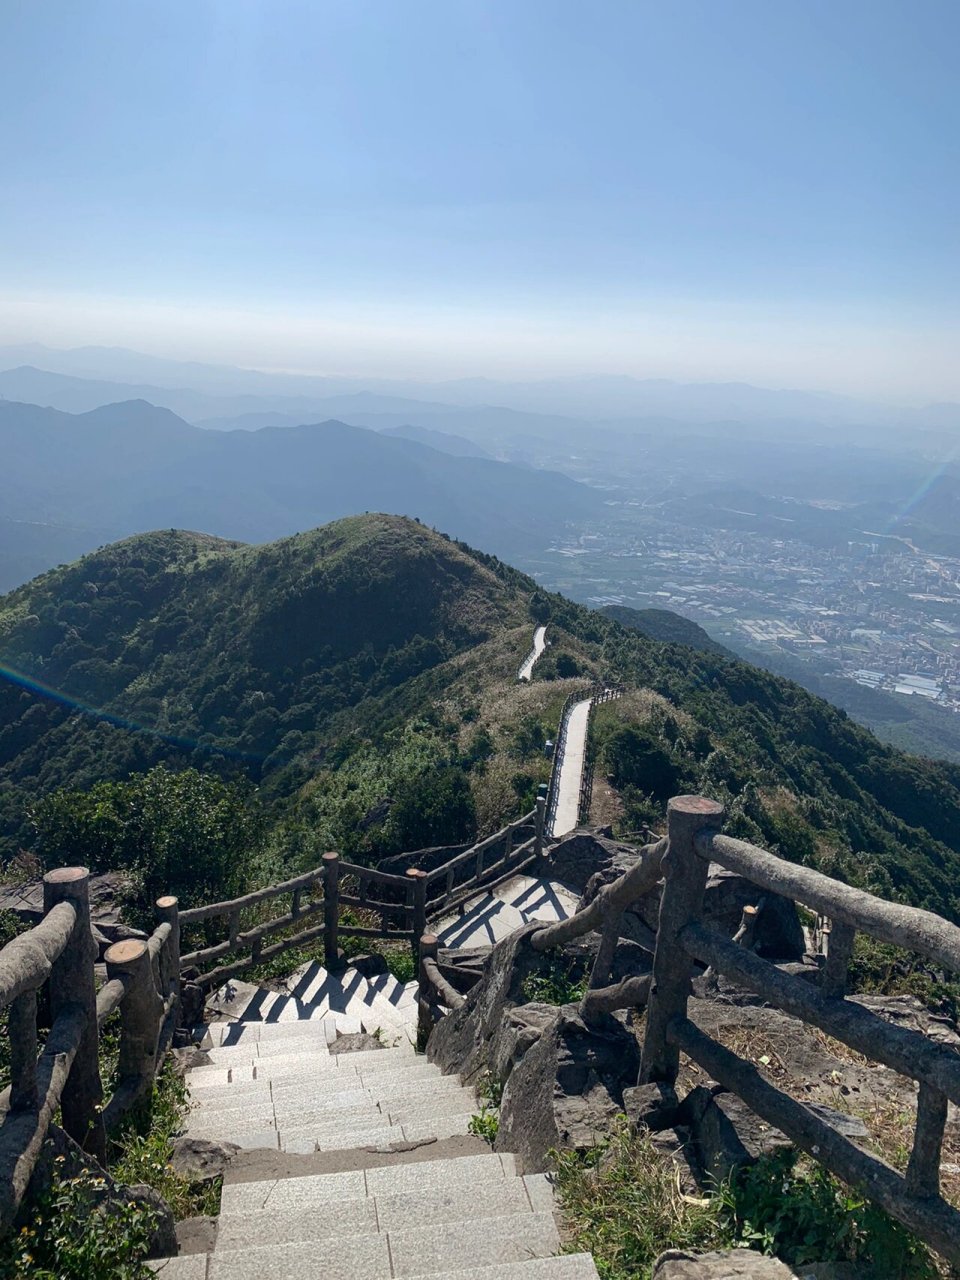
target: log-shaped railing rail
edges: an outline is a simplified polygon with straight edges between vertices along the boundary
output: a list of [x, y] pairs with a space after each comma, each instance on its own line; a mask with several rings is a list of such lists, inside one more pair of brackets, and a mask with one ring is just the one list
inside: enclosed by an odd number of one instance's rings
[[[201, 970], [190, 978], [203, 990], [209, 990], [272, 958], [323, 938], [325, 966], [335, 968], [342, 958], [341, 938], [368, 938], [410, 945], [416, 963], [428, 920], [455, 909], [471, 897], [543, 861], [543, 797], [539, 798], [534, 809], [430, 872], [411, 867], [403, 876], [343, 861], [334, 851], [323, 855], [320, 866], [298, 876], [236, 898], [185, 910], [179, 914], [179, 925], [188, 929], [217, 920], [226, 920], [225, 936], [181, 955], [181, 970]], [[379, 925], [359, 924], [344, 917], [344, 907], [379, 916]], [[286, 912], [262, 918], [278, 900], [289, 897]]]
[[[844, 995], [856, 931], [921, 954], [950, 971], [960, 971], [960, 928], [930, 912], [887, 901], [718, 832], [724, 808], [703, 796], [681, 796], [669, 801], [667, 838], [643, 847], [635, 865], [573, 917], [531, 934], [532, 948], [541, 951], [597, 928], [601, 940], [580, 1012], [592, 1018], [619, 1008], [647, 1006], [640, 1081], [675, 1083], [682, 1051], [724, 1087], [739, 1095], [759, 1116], [890, 1213], [954, 1265], [960, 1264], [960, 1212], [939, 1195], [939, 1170], [948, 1100], [960, 1105], [960, 1053], [916, 1031], [893, 1025]], [[757, 1066], [714, 1041], [687, 1016], [693, 964], [705, 965], [707, 974], [728, 976], [770, 1003], [919, 1084], [914, 1144], [904, 1175], [843, 1135], [821, 1116], [764, 1079]], [[754, 954], [751, 937], [764, 894], [779, 894], [830, 917], [829, 948], [818, 988]], [[651, 975], [628, 978], [606, 987], [624, 909], [655, 885], [662, 869], [664, 878]], [[733, 940], [702, 922], [703, 895], [711, 861], [735, 871], [758, 887], [758, 904], [744, 912]]]
[[439, 941], [434, 934], [425, 934], [420, 940], [420, 954], [418, 976], [418, 1024], [417, 1043], [420, 1048], [424, 1047], [434, 1026], [448, 1011], [460, 1008], [465, 1002], [466, 997], [444, 976], [438, 959]]
[[[59, 1108], [63, 1129], [97, 1161], [105, 1161], [107, 1135], [152, 1085], [160, 1057], [173, 1036], [179, 1000], [177, 899], [163, 897], [156, 905], [161, 922], [149, 940], [119, 942], [106, 951], [107, 980], [97, 992], [95, 981], [96, 948], [90, 923], [89, 874], [85, 868], [61, 868], [44, 876], [44, 916], [35, 927], [13, 939], [0, 953], [0, 1006], [9, 1008], [10, 1084], [0, 1095], [0, 1232], [8, 1230], [13, 1222], [51, 1124]], [[120, 1010], [119, 1085], [104, 1107], [99, 1062], [99, 1029], [116, 1010]], [[38, 1027], [38, 998], [44, 990], [48, 997], [50, 1026], [41, 1051]]]

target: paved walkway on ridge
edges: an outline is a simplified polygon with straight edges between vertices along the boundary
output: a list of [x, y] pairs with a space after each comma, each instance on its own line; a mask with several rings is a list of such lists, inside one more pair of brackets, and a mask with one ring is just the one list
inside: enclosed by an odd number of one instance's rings
[[555, 881], [519, 875], [490, 892], [478, 891], [478, 897], [467, 904], [463, 914], [454, 913], [442, 919], [433, 929], [444, 947], [472, 948], [492, 945], [533, 920], [551, 923], [564, 919], [575, 913], [579, 900], [577, 894]]
[[588, 725], [592, 698], [588, 698], [573, 704], [567, 723], [567, 730], [562, 753], [559, 761], [558, 798], [551, 829], [549, 834], [554, 837], [566, 835], [578, 826], [580, 791], [585, 762]]
[[531, 681], [534, 666], [546, 647], [546, 625], [536, 628], [533, 640], [533, 648], [521, 666], [518, 675], [520, 681]]

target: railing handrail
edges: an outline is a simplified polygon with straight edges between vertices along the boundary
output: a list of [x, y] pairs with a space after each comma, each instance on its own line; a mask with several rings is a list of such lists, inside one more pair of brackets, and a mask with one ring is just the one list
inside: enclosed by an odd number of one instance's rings
[[34, 927], [15, 937], [0, 951], [0, 1008], [5, 1007], [24, 994], [37, 991], [48, 979], [54, 964], [68, 944], [76, 923], [77, 913], [73, 903], [64, 901], [56, 904]]
[[960, 972], [960, 928], [930, 911], [892, 902], [834, 879], [810, 868], [790, 863], [763, 849], [744, 841], [705, 830], [695, 840], [695, 850], [699, 856], [740, 874], [761, 888], [791, 899], [884, 942], [915, 951], [953, 971]]
[[[106, 1136], [151, 1086], [161, 1059], [171, 1040], [179, 1006], [179, 933], [176, 898], [161, 898], [156, 905], [161, 922], [146, 941], [131, 940], [115, 944], [106, 951], [107, 980], [97, 992], [95, 980], [96, 952], [89, 909], [89, 873], [86, 868], [60, 868], [45, 875], [43, 883], [44, 915], [37, 925], [14, 938], [0, 952], [0, 1007], [9, 1006], [10, 1084], [0, 1095], [0, 1234], [11, 1228], [58, 1108], [65, 1132], [101, 1164], [105, 1162]], [[118, 1086], [104, 1107], [99, 1064], [100, 1025], [117, 1010], [120, 1018]], [[46, 986], [52, 1023], [41, 1051], [38, 1035], [38, 994]]]
[[[853, 1184], [955, 1265], [960, 1264], [960, 1212], [942, 1198], [938, 1180], [948, 1101], [960, 1103], [960, 1053], [917, 1030], [892, 1025], [861, 1004], [845, 999], [846, 979], [856, 931], [920, 953], [950, 969], [960, 969], [960, 928], [928, 911], [889, 902], [807, 868], [788, 863], [762, 848], [719, 834], [724, 808], [702, 796], [677, 796], [668, 803], [668, 837], [642, 849], [636, 863], [573, 917], [533, 932], [530, 943], [541, 951], [599, 927], [601, 938], [581, 1013], [587, 1019], [629, 1006], [647, 1006], [639, 1083], [676, 1083], [681, 1050], [724, 1087], [739, 1095], [756, 1113], [840, 1177]], [[920, 1084], [914, 1142], [905, 1175], [849, 1140], [820, 1115], [763, 1078], [755, 1063], [732, 1052], [703, 1032], [687, 1015], [691, 966], [696, 960], [714, 974], [725, 974], [784, 1011]], [[831, 916], [830, 942], [819, 989], [752, 953], [752, 916], [732, 940], [702, 923], [703, 896], [711, 860], [738, 873], [763, 891], [795, 900]], [[665, 874], [650, 978], [629, 978], [610, 987], [608, 983], [624, 909], [654, 886], [662, 868]]]
[[[325, 963], [329, 969], [339, 964], [339, 935], [409, 943], [417, 961], [420, 937], [426, 926], [427, 916], [457, 905], [461, 897], [498, 882], [508, 867], [514, 875], [542, 856], [542, 835], [539, 806], [534, 808], [429, 872], [410, 867], [403, 876], [344, 861], [335, 853], [325, 854], [321, 865], [297, 876], [232, 899], [180, 911], [179, 922], [187, 926], [226, 917], [230, 923], [227, 937], [182, 955], [181, 968], [187, 970], [243, 952], [248, 953], [192, 978], [204, 990], [217, 986], [268, 959], [323, 937]], [[290, 893], [290, 912], [242, 929], [240, 913]], [[365, 909], [381, 916], [380, 929], [343, 922], [340, 918], [341, 906]], [[301, 930], [263, 947], [263, 939], [322, 913], [323, 924]], [[384, 886], [398, 897], [395, 902], [372, 901], [367, 894], [371, 884]], [[359, 881], [359, 893], [343, 893], [341, 883], [346, 876]], [[305, 904], [300, 901], [304, 892], [323, 886], [323, 896]], [[428, 900], [429, 889], [445, 879], [445, 892]], [[514, 839], [533, 825], [534, 837], [515, 846]], [[458, 882], [458, 872], [475, 861], [475, 873]], [[400, 928], [389, 927], [388, 920], [399, 919]]]

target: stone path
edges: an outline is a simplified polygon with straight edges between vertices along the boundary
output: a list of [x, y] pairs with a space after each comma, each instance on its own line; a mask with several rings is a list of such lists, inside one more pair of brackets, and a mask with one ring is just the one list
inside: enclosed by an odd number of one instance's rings
[[588, 697], [574, 704], [568, 718], [566, 735], [558, 767], [558, 797], [551, 829], [548, 834], [554, 837], [566, 835], [578, 826], [580, 793], [586, 754], [587, 736], [592, 699]]
[[575, 912], [579, 896], [557, 882], [520, 875], [490, 893], [483, 893], [467, 904], [462, 915], [454, 914], [441, 920], [434, 929], [442, 946], [470, 948], [492, 945], [532, 920], [540, 920], [548, 923], [567, 918]]
[[518, 677], [522, 682], [531, 680], [534, 667], [537, 661], [544, 651], [546, 646], [546, 626], [540, 626], [535, 629], [532, 649], [519, 669]]
[[[474, 1091], [415, 1053], [416, 983], [402, 985], [388, 973], [366, 978], [351, 968], [335, 976], [313, 963], [292, 974], [281, 993], [233, 982], [211, 1002], [222, 1018], [203, 1029], [201, 1043], [210, 1061], [187, 1072], [192, 1107], [185, 1130], [189, 1136], [232, 1142], [267, 1159], [294, 1162], [298, 1158], [359, 1164], [336, 1172], [308, 1172], [254, 1181], [225, 1180], [216, 1240], [212, 1252], [167, 1259], [150, 1265], [166, 1280], [386, 1280], [430, 1276], [453, 1280], [598, 1280], [590, 1255], [555, 1256], [560, 1248], [551, 1184], [544, 1175], [524, 1176], [513, 1155], [492, 1153], [443, 1155], [445, 1139], [462, 1143], [479, 1105]], [[450, 924], [499, 937], [527, 919], [560, 919], [576, 908], [575, 896], [552, 882], [520, 877], [485, 898], [504, 909], [500, 921], [481, 925], [482, 904]], [[331, 1054], [337, 1036], [362, 1030], [377, 1034], [390, 1048]], [[438, 1159], [425, 1155], [424, 1146], [436, 1146]], [[416, 1162], [403, 1163], [412, 1147]]]

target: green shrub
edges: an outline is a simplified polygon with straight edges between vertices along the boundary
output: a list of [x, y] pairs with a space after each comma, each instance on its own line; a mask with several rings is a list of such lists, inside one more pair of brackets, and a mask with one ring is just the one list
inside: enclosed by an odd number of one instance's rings
[[164, 893], [176, 894], [182, 908], [233, 896], [245, 888], [248, 861], [260, 835], [259, 821], [239, 786], [189, 768], [176, 773], [161, 766], [123, 782], [99, 782], [88, 791], [57, 791], [39, 800], [30, 812], [44, 868], [82, 864], [96, 872], [123, 869], [131, 874], [135, 887], [131, 906], [138, 921], [154, 926], [153, 902]]
[[580, 1001], [586, 992], [587, 980], [580, 970], [579, 963], [560, 954], [551, 956], [547, 964], [537, 973], [529, 975], [523, 982], [522, 990], [525, 1000], [559, 1006]]
[[103, 1204], [104, 1181], [85, 1170], [80, 1176], [65, 1179], [56, 1173], [49, 1191], [35, 1204], [29, 1224], [0, 1242], [0, 1276], [5, 1280], [150, 1280], [153, 1274], [144, 1261], [156, 1222], [155, 1211], [135, 1203]]
[[488, 1070], [481, 1078], [476, 1087], [481, 1103], [480, 1111], [471, 1117], [467, 1130], [472, 1134], [482, 1138], [492, 1146], [499, 1132], [499, 1111], [503, 1090], [503, 1083]]
[[789, 1149], [764, 1158], [718, 1188], [714, 1196], [683, 1196], [673, 1164], [656, 1148], [647, 1132], [632, 1136], [623, 1117], [609, 1140], [587, 1153], [552, 1153], [559, 1199], [573, 1249], [592, 1252], [602, 1280], [647, 1280], [655, 1257], [668, 1248], [700, 1250], [747, 1247], [798, 1266], [817, 1261], [851, 1263], [872, 1280], [934, 1280], [937, 1272], [925, 1246], [886, 1214], [805, 1157]]
[[724, 1247], [731, 1239], [721, 1217], [719, 1202], [708, 1200], [689, 1200], [681, 1195], [672, 1163], [654, 1147], [648, 1135], [631, 1136], [625, 1120], [607, 1142], [584, 1155], [570, 1152], [552, 1153], [559, 1201], [569, 1232], [571, 1251], [591, 1251], [602, 1280], [646, 1280], [656, 1257], [669, 1247], [702, 1250]]
[[734, 1180], [720, 1188], [717, 1199], [737, 1243], [781, 1258], [789, 1264], [800, 1265], [815, 1262], [853, 1262], [874, 1280], [933, 1280], [937, 1273], [924, 1244], [884, 1212], [809, 1159], [788, 1147], [741, 1171]]
[[181, 1130], [183, 1119], [189, 1108], [188, 1091], [183, 1078], [168, 1057], [162, 1066], [147, 1104], [136, 1111], [115, 1141], [109, 1165], [111, 1177], [126, 1185], [145, 1183], [160, 1193], [170, 1206], [177, 1220], [195, 1216], [215, 1216], [219, 1210], [220, 1182], [193, 1182], [175, 1173], [169, 1163], [170, 1140]]
[[468, 1122], [468, 1133], [480, 1137], [492, 1146], [496, 1139], [499, 1129], [499, 1112], [482, 1103], [479, 1113], [473, 1115]]

